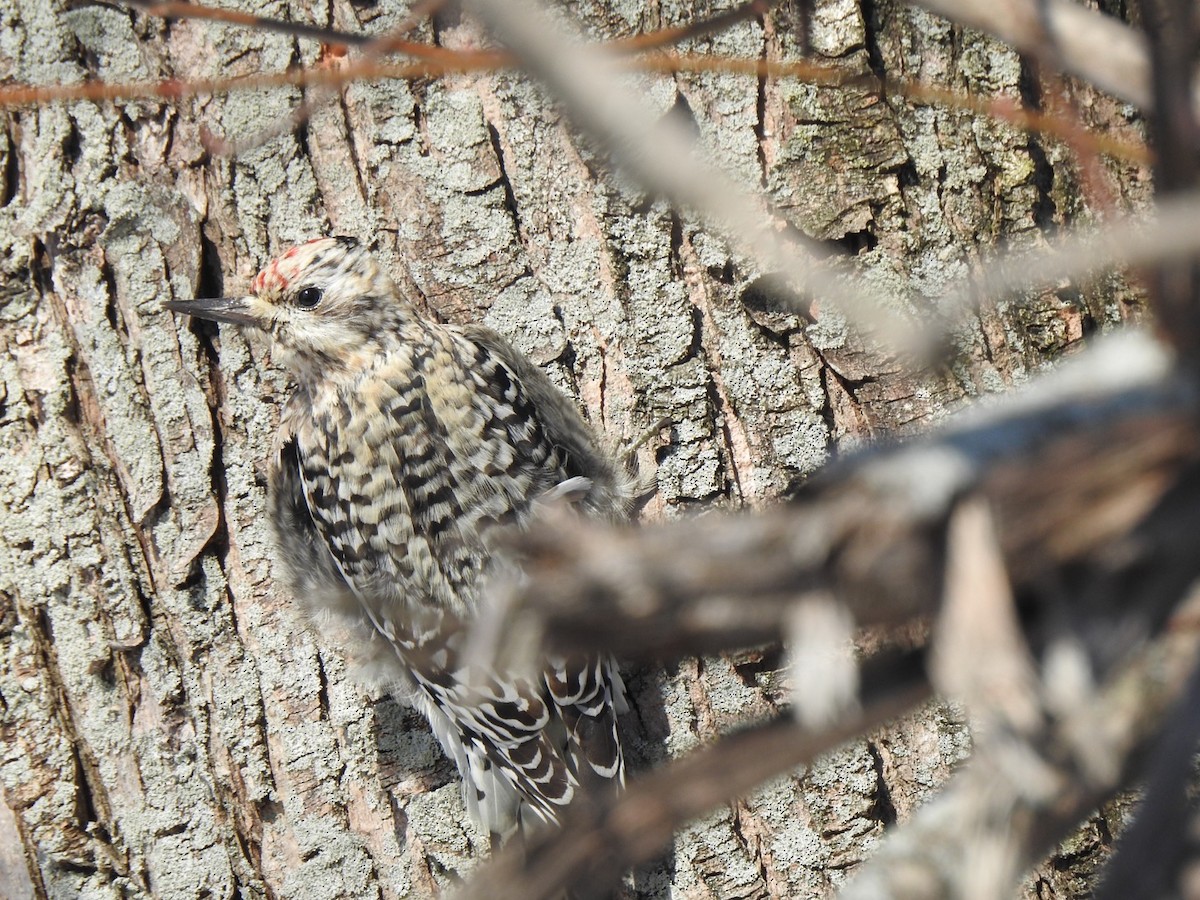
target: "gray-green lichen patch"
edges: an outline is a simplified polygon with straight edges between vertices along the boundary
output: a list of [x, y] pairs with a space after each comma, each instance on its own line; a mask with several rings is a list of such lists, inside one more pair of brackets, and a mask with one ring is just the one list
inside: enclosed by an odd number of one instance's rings
[[99, 424], [113, 446], [110, 458], [130, 502], [135, 522], [141, 522], [163, 495], [163, 462], [144, 393], [126, 356], [127, 344], [105, 321], [113, 301], [101, 269], [90, 260], [80, 258], [78, 267], [63, 262], [57, 269], [58, 283], [74, 331], [76, 348], [92, 385], [101, 418]]
[[97, 62], [99, 76], [105, 80], [116, 83], [127, 81], [148, 79], [152, 74], [144, 63], [139, 50], [140, 43], [133, 29], [130, 12], [126, 10], [96, 6], [65, 10], [61, 20], [89, 54], [93, 55]]
[[58, 5], [34, 0], [17, 0], [0, 8], [0, 63], [8, 76], [20, 81], [50, 85], [76, 82], [83, 78], [84, 70], [74, 58], [72, 51], [73, 36], [60, 17]]
[[763, 897], [770, 896], [765, 880], [761, 861], [739, 834], [736, 813], [725, 806], [699, 819], [681, 833], [676, 854], [676, 886], [683, 891], [718, 897]]
[[781, 86], [780, 95], [796, 125], [776, 136], [780, 146], [767, 177], [775, 201], [808, 233], [821, 238], [839, 238], [876, 227], [874, 220], [880, 208], [899, 200], [895, 171], [909, 159], [889, 107], [875, 94], [860, 89], [828, 88], [800, 84]]
[[460, 786], [455, 783], [410, 798], [406, 810], [410, 826], [420, 838], [433, 875], [442, 890], [450, 889], [478, 865], [481, 848], [487, 847], [487, 838], [470, 820], [462, 803]]
[[[679, 95], [686, 100], [705, 156], [748, 187], [759, 185], [762, 173], [756, 130], [760, 127], [757, 93], [743, 89], [748, 76], [704, 71], [693, 73], [681, 73], [676, 79]], [[729, 58], [752, 59], [762, 55], [764, 37], [762, 28], [757, 22], [744, 22], [697, 41], [685, 42], [683, 48]], [[674, 7], [682, 20], [695, 13], [686, 4]]]
[[308, 819], [300, 815], [294, 822], [293, 835], [296, 841], [295, 847], [288, 847], [289, 863], [289, 873], [283, 880], [281, 896], [298, 900], [341, 900], [345, 898], [378, 898], [379, 891], [374, 864], [360, 837], [347, 833], [343, 828], [330, 826], [321, 818]]
[[562, 324], [556, 316], [551, 295], [531, 278], [522, 278], [498, 294], [483, 322], [510, 338], [516, 348], [536, 364], [544, 366], [560, 358], [566, 347], [567, 340]]

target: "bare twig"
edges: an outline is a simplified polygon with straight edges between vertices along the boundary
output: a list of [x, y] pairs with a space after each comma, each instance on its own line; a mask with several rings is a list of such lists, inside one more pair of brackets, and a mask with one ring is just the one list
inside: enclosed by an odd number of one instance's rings
[[281, 20], [231, 9], [225, 9], [175, 0], [123, 0], [124, 4], [133, 7], [150, 16], [172, 19], [198, 19], [225, 23], [262, 31], [280, 33], [315, 40], [334, 45], [361, 46], [368, 44], [373, 38], [370, 34], [350, 33], [297, 22]]
[[171, 100], [234, 91], [291, 86], [304, 87], [323, 85], [336, 86], [358, 79], [366, 80], [390, 78], [404, 79], [474, 70], [484, 66], [476, 60], [464, 59], [450, 65], [431, 61], [403, 64], [361, 63], [354, 70], [325, 68], [321, 69], [294, 68], [279, 73], [232, 77], [172, 79], [114, 84], [99, 81], [82, 84], [42, 85], [0, 85], [0, 107], [43, 104], [64, 101], [120, 101], [142, 99], [158, 99]]
[[[363, 59], [346, 67], [370, 66], [381, 57], [392, 52], [406, 52], [421, 59], [434, 60], [447, 56], [443, 49], [410, 41], [405, 38], [423, 19], [432, 14], [441, 6], [443, 0], [417, 0], [401, 23], [384, 35], [370, 39], [362, 44]], [[319, 86], [296, 107], [276, 122], [253, 134], [233, 141], [209, 139], [210, 151], [220, 155], [233, 156], [258, 146], [279, 135], [295, 129], [308, 120], [316, 106], [330, 98], [338, 85], [329, 85], [323, 89]]]
[[[408, 21], [431, 12], [429, 3], [421, 4], [411, 10], [406, 22], [384, 35], [374, 35], [324, 27], [177, 0], [121, 0], [126, 4], [151, 16], [174, 19], [196, 19], [216, 21], [257, 30], [275, 32], [347, 47], [361, 47], [377, 54], [397, 52], [422, 58], [450, 52], [433, 45], [414, 43], [400, 38], [411, 28]], [[610, 50], [632, 52], [661, 48], [722, 31], [737, 23], [765, 14], [773, 4], [768, 0], [751, 0], [740, 6], [678, 26], [605, 42]], [[501, 66], [510, 65], [514, 60], [505, 53]]]

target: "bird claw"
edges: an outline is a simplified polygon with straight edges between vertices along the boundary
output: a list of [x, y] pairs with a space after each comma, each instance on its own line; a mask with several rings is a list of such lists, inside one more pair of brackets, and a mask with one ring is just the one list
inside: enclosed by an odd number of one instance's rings
[[536, 502], [542, 506], [552, 506], [562, 504], [573, 505], [584, 500], [593, 487], [592, 479], [582, 476], [575, 476], [561, 482], [543, 494]]

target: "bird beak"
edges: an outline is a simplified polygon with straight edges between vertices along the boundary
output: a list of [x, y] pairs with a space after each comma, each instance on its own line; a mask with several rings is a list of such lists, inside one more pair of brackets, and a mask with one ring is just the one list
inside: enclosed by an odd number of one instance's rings
[[251, 313], [245, 297], [225, 297], [223, 298], [200, 298], [189, 300], [172, 300], [164, 302], [164, 307], [169, 310], [197, 318], [240, 325], [258, 325], [258, 319]]

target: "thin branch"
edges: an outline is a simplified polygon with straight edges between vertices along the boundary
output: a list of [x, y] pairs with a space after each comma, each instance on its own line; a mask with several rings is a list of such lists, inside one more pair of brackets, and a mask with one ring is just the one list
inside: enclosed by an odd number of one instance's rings
[[[453, 65], [456, 59], [466, 57], [487, 70], [497, 70], [516, 64], [511, 55], [488, 50], [469, 52], [455, 51], [406, 40], [405, 36], [424, 17], [433, 13], [444, 0], [420, 0], [412, 8], [403, 22], [387, 34], [363, 43], [363, 59], [349, 63], [345, 68], [352, 73], [361, 66], [369, 66], [382, 56], [392, 53], [405, 53], [420, 59]], [[768, 7], [766, 0], [751, 0], [742, 6], [677, 28], [610, 42], [608, 46], [618, 52], [665, 45], [726, 28], [738, 21], [760, 14]], [[257, 133], [234, 141], [209, 141], [210, 151], [219, 155], [232, 156], [258, 146], [279, 135], [297, 128], [310, 117], [316, 104], [325, 99], [319, 90], [316, 97], [308, 97], [280, 121]]]
[[476, 873], [457, 900], [553, 900], [569, 889], [574, 898], [604, 897], [627, 869], [656, 858], [678, 828], [716, 806], [746, 794], [763, 781], [804, 764], [857, 736], [909, 711], [930, 697], [919, 654], [869, 661], [864, 665], [862, 707], [821, 732], [807, 732], [788, 715], [746, 728], [635, 780], [624, 794], [614, 798], [595, 798], [571, 805], [560, 829], [533, 838], [525, 847], [513, 847]]
[[[1007, 0], [1002, 4], [991, 0], [916, 0], [919, 4], [951, 20], [989, 32], [1022, 51], [1037, 56], [1045, 62], [1090, 81], [1096, 86], [1147, 111], [1152, 103], [1148, 46], [1144, 37], [1117, 20], [1067, 0]], [[371, 36], [191, 3], [148, 0], [123, 0], [147, 14], [169, 18], [198, 18], [266, 30], [348, 47], [364, 46], [380, 39]], [[738, 7], [688, 24], [610, 42], [610, 49], [636, 51], [659, 48], [724, 30], [735, 23], [765, 14], [774, 4], [768, 0], [752, 0]], [[383, 52], [420, 52], [419, 47], [404, 43], [383, 46]]]
[[[126, 5], [136, 8], [150, 16], [173, 19], [196, 19], [222, 22], [261, 31], [269, 31], [317, 41], [336, 46], [361, 47], [377, 54], [396, 52], [422, 57], [443, 48], [398, 39], [410, 29], [408, 22], [382, 36], [351, 32], [188, 2], [176, 0], [120, 0]], [[720, 32], [736, 24], [765, 14], [773, 4], [770, 0], [750, 0], [740, 6], [678, 26], [604, 42], [605, 46], [614, 51], [636, 52], [669, 46]], [[408, 15], [409, 20], [430, 11], [415, 7]], [[511, 58], [506, 56], [505, 65], [511, 64]]]
[[202, 4], [169, 0], [121, 0], [125, 5], [133, 7], [150, 16], [171, 19], [194, 19], [221, 22], [260, 31], [280, 33], [291, 36], [314, 40], [336, 46], [364, 46], [372, 40], [372, 35], [346, 32], [298, 22], [282, 20], [236, 10], [211, 7]]
[[[1007, 122], [1014, 127], [1058, 139], [1075, 150], [1096, 153], [1139, 164], [1147, 164], [1152, 160], [1146, 145], [1087, 131], [1060, 117], [1022, 108], [1006, 99], [976, 97], [915, 82], [892, 80], [882, 82], [869, 73], [851, 73], [845, 69], [804, 60], [742, 59], [701, 55], [659, 53], [624, 59], [619, 66], [633, 72], [716, 72], [754, 77], [792, 78], [812, 84], [834, 87], [855, 87], [893, 94], [914, 102], [965, 111]], [[385, 40], [395, 50], [419, 58], [423, 63], [385, 64], [370, 58], [346, 62], [336, 68], [294, 70], [273, 75], [116, 84], [96, 82], [49, 86], [19, 85], [0, 86], [0, 107], [83, 100], [114, 101], [153, 98], [169, 99], [284, 86], [339, 87], [353, 82], [440, 76], [455, 73], [499, 71], [517, 65], [512, 55], [501, 51], [460, 51], [391, 38]], [[286, 120], [292, 125], [298, 124], [312, 105], [310, 101]], [[616, 41], [607, 46], [618, 47], [624, 42]]]
[[1147, 111], [1152, 107], [1149, 49], [1144, 37], [1118, 20], [1068, 0], [910, 0], [952, 21], [986, 31], [1021, 51], [1037, 57], [1047, 64], [1084, 78], [1100, 88]]
[[407, 64], [361, 64], [352, 69], [314, 69], [296, 68], [273, 74], [258, 74], [247, 76], [165, 80], [111, 84], [97, 81], [80, 84], [52, 85], [16, 85], [0, 86], [0, 107], [47, 104], [55, 102], [88, 101], [96, 102], [147, 99], [173, 100], [243, 90], [257, 90], [281, 87], [336, 86], [358, 79], [366, 80], [392, 78], [407, 79], [475, 70], [484, 67], [469, 59], [453, 67], [430, 61]]
[[1018, 294], [1080, 281], [1103, 272], [1121, 268], [1142, 267], [1189, 256], [1200, 251], [1200, 192], [1192, 191], [1165, 198], [1144, 218], [1125, 217], [1101, 229], [1091, 226], [1072, 231], [1065, 231], [1048, 246], [1036, 251], [1017, 254], [1001, 253], [970, 277], [969, 283], [952, 291], [938, 304], [953, 318], [959, 311], [975, 309], [981, 296], [993, 302], [1009, 294]]
[[[445, 0], [416, 0], [403, 20], [389, 32], [379, 37], [370, 39], [362, 45], [363, 59], [345, 66], [349, 68], [372, 64], [387, 53], [408, 51], [410, 55], [427, 60], [446, 59], [447, 53], [444, 49], [406, 40], [405, 36], [425, 18], [434, 14]], [[254, 134], [232, 141], [217, 138], [206, 131], [206, 144], [210, 152], [216, 155], [233, 156], [263, 144], [277, 136], [293, 131], [309, 119], [315, 107], [330, 98], [339, 86], [330, 85], [323, 89], [318, 87], [297, 106], [279, 120]]]
[[883, 298], [862, 279], [844, 277], [816, 264], [829, 250], [800, 234], [776, 209], [764, 192], [748, 189], [708, 162], [711, 157], [696, 145], [693, 133], [673, 117], [661, 118], [632, 86], [612, 54], [584, 40], [579, 29], [560, 8], [552, 18], [536, 0], [471, 0], [466, 4], [565, 104], [575, 124], [609, 153], [616, 163], [653, 192], [696, 214], [753, 261], [761, 272], [782, 272], [796, 290], [811, 292], [846, 318], [859, 334], [925, 355], [931, 349], [923, 333], [901, 311], [903, 300]]

